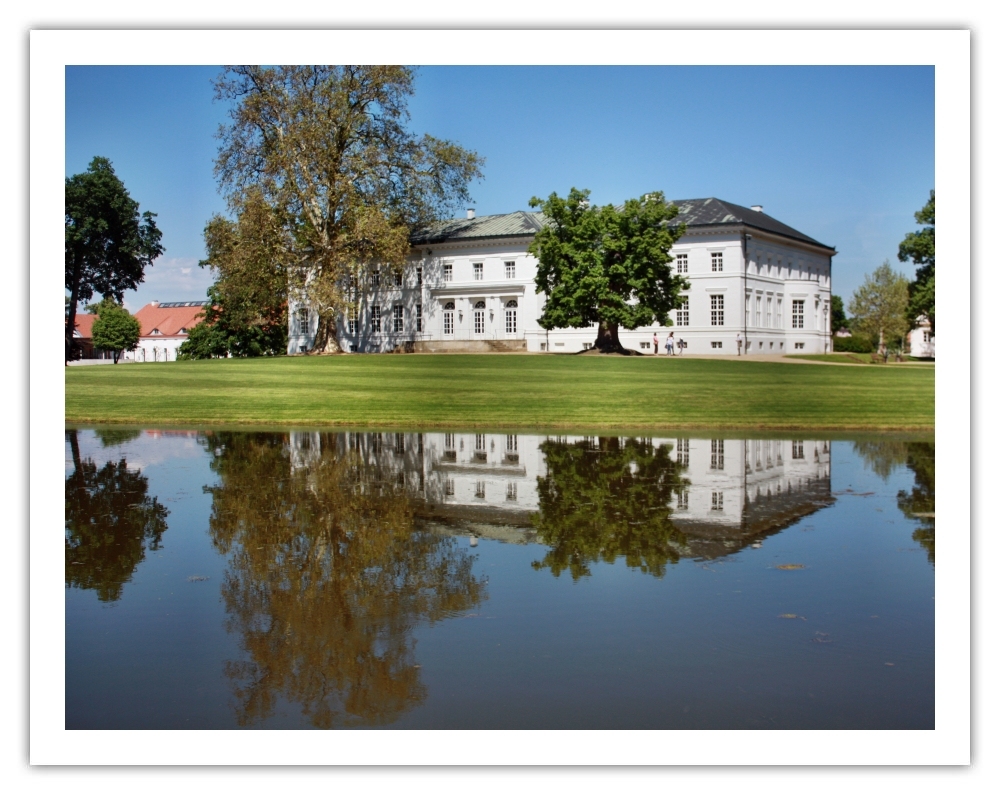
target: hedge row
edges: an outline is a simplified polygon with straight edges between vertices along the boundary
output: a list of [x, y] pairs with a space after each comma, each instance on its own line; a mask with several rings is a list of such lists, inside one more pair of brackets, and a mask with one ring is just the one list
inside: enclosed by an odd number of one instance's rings
[[871, 340], [866, 337], [854, 335], [850, 337], [834, 337], [834, 352], [870, 353], [874, 350], [874, 346]]

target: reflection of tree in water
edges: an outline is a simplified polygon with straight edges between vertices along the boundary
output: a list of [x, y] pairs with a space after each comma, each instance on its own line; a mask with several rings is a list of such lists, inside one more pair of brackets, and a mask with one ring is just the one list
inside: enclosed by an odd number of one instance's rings
[[898, 507], [908, 518], [920, 520], [921, 526], [913, 533], [913, 539], [922, 545], [927, 552], [929, 561], [934, 564], [934, 536], [935, 532], [934, 515], [934, 464], [935, 446], [933, 442], [914, 442], [895, 440], [871, 440], [854, 443], [854, 451], [863, 458], [866, 466], [870, 468], [884, 480], [897, 468], [904, 465], [914, 473], [915, 483], [911, 492], [899, 491], [897, 498]]
[[662, 578], [667, 564], [679, 561], [678, 547], [685, 545], [684, 535], [673, 526], [669, 506], [672, 496], [684, 491], [690, 482], [680, 477], [680, 466], [670, 459], [668, 445], [654, 446], [646, 439], [602, 438], [571, 443], [548, 440], [540, 446], [546, 461], [547, 475], [539, 478], [539, 511], [533, 520], [541, 541], [552, 547], [542, 560], [533, 564], [536, 569], [549, 568], [556, 577], [567, 568], [574, 579], [590, 574], [589, 565], [599, 560], [610, 563], [623, 556], [627, 565]]
[[125, 459], [106, 463], [100, 470], [92, 459], [81, 460], [76, 429], [67, 432], [72, 452], [75, 471], [66, 479], [65, 575], [67, 586], [95, 590], [100, 601], [110, 602], [120, 598], [124, 584], [130, 580], [137, 566], [144, 558], [146, 549], [158, 550], [162, 534], [167, 528], [165, 520], [169, 511], [154, 498], [147, 495], [148, 480], [141, 472], [129, 470]]
[[914, 474], [914, 485], [909, 493], [901, 490], [897, 496], [897, 502], [900, 509], [908, 518], [918, 519], [922, 525], [913, 533], [913, 539], [922, 545], [927, 552], [930, 563], [934, 565], [935, 515], [935, 443], [909, 443], [906, 465]]
[[141, 429], [125, 429], [109, 427], [101, 428], [94, 430], [97, 436], [104, 448], [120, 445], [138, 438], [142, 433]]
[[902, 466], [906, 463], [909, 443], [905, 441], [890, 439], [870, 440], [857, 441], [853, 443], [854, 452], [861, 457], [866, 467], [875, 472], [883, 481], [887, 480], [895, 469]]
[[338, 458], [333, 435], [325, 438], [319, 455], [307, 469], [292, 470], [283, 436], [272, 434], [221, 433], [210, 436], [207, 444], [217, 452], [213, 465], [221, 484], [213, 488], [212, 539], [218, 549], [231, 557], [222, 592], [231, 631], [239, 634], [248, 659], [227, 664], [227, 676], [232, 680], [240, 725], [259, 725], [272, 714], [280, 697], [298, 703], [309, 722], [319, 728], [390, 723], [426, 697], [414, 656], [413, 629], [422, 621], [433, 622], [467, 610], [486, 598], [485, 581], [472, 575], [473, 559], [453, 541], [414, 529], [411, 504], [392, 478], [382, 479], [377, 468], [366, 467], [353, 452]]

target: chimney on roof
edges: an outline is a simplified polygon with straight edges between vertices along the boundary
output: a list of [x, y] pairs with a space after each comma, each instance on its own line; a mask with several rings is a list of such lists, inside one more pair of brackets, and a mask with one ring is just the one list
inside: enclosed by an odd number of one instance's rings
[[155, 300], [150, 302], [150, 305], [155, 308], [156, 307], [158, 307], [160, 302], [157, 300]]
[[476, 214], [475, 208], [468, 208], [467, 211], [467, 219], [474, 219]]
[[752, 205], [750, 209], [756, 212], [762, 212], [763, 210], [763, 206], [761, 205]]

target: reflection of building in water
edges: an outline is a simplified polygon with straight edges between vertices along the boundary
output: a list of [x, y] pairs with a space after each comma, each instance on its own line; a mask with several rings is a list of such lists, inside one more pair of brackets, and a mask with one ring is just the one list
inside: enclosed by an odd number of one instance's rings
[[[539, 509], [539, 480], [549, 473], [541, 446], [548, 438], [569, 445], [598, 442], [596, 437], [559, 437], [489, 433], [344, 433], [333, 435], [294, 431], [290, 438], [290, 459], [293, 469], [306, 468], [319, 459], [320, 444], [337, 444], [339, 456], [354, 451], [365, 466], [381, 470], [381, 481], [395, 483], [417, 498], [418, 513], [442, 532], [475, 535], [522, 543], [534, 540], [531, 515]], [[666, 446], [688, 485], [671, 503], [673, 523], [688, 538], [688, 556], [717, 557], [772, 533], [834, 501], [830, 493], [830, 445], [828, 441], [759, 439], [755, 440], [727, 439], [656, 438], [647, 440], [655, 447]]]
[[686, 468], [683, 474], [691, 483], [690, 488], [674, 500], [673, 522], [687, 537], [693, 554], [714, 558], [751, 541], [782, 529], [794, 521], [834, 502], [830, 492], [830, 445], [829, 441], [759, 439], [677, 439], [667, 441], [675, 446], [671, 456]]

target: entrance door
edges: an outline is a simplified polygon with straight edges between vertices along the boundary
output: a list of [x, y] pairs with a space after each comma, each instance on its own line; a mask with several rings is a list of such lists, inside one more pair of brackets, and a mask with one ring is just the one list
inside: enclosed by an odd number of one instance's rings
[[454, 314], [455, 306], [454, 302], [447, 302], [444, 306], [444, 310], [443, 314], [444, 318], [444, 323], [443, 332], [445, 336], [454, 336]]
[[517, 333], [517, 311], [518, 303], [516, 299], [510, 299], [505, 306], [505, 335], [509, 338], [516, 337]]
[[483, 336], [485, 333], [485, 301], [481, 300], [474, 304], [474, 334], [477, 336]]

